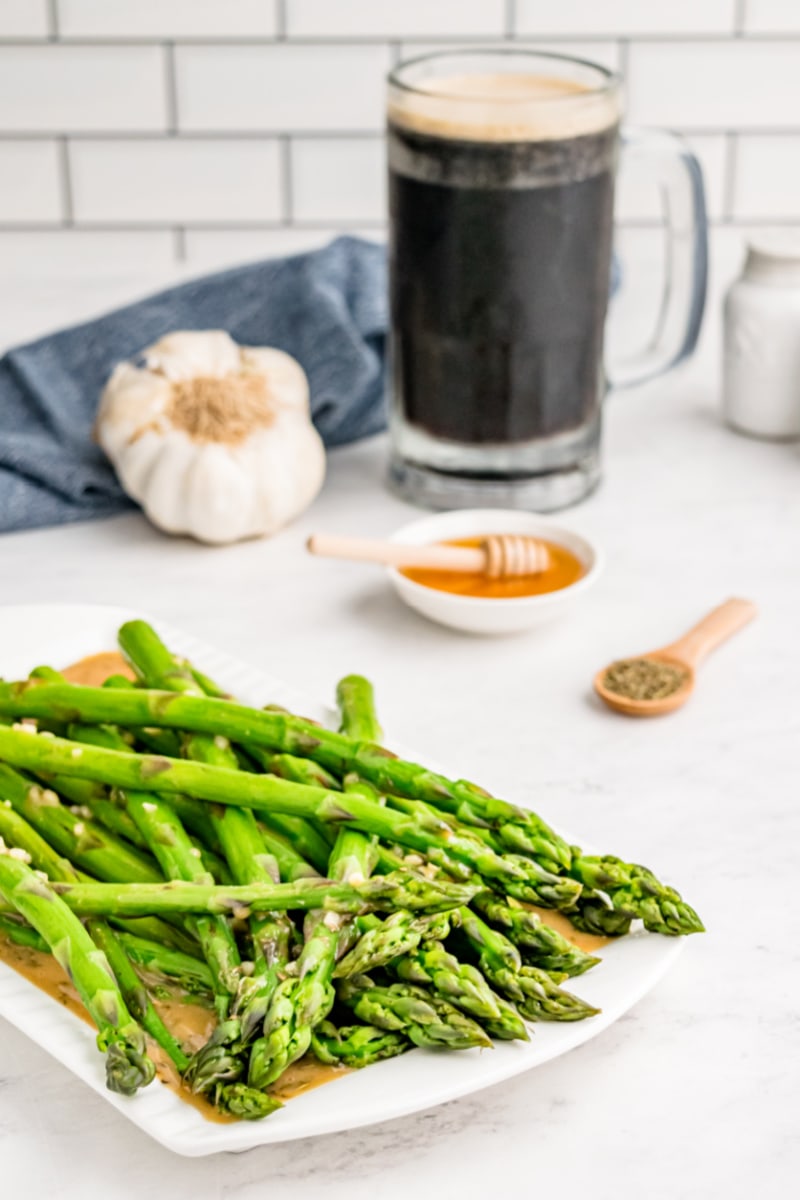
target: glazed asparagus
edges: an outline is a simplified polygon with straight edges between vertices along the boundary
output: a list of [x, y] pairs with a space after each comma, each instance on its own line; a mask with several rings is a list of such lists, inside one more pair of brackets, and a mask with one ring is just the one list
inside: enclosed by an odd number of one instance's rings
[[[35, 951], [52, 944], [41, 926], [55, 905], [58, 921], [84, 934], [78, 957], [91, 947], [126, 1008], [99, 1029], [109, 1046], [109, 1080], [128, 1089], [144, 1081], [143, 1030], [163, 1047], [188, 1085], [234, 1116], [259, 1118], [279, 1105], [269, 1092], [289, 1065], [308, 1052], [327, 1064], [358, 1068], [418, 1045], [451, 1049], [490, 1045], [493, 1038], [527, 1038], [526, 1021], [579, 1020], [597, 1011], [559, 985], [597, 963], [524, 905], [561, 908], [580, 929], [621, 937], [636, 919], [653, 931], [673, 935], [702, 929], [696, 913], [647, 869], [609, 856], [584, 855], [537, 817], [460, 780], [452, 780], [383, 750], [371, 683], [362, 676], [348, 675], [336, 686], [342, 721], [336, 733], [274, 705], [260, 711], [238, 703], [200, 668], [172, 653], [150, 626], [136, 620], [122, 627], [119, 640], [140, 679], [110, 678], [102, 689], [68, 684], [51, 667], [38, 668], [29, 681], [0, 685], [0, 835], [10, 852], [0, 856], [0, 932]], [[189, 1000], [216, 995], [219, 1022], [206, 1047], [191, 1056], [163, 1023], [156, 1006], [164, 988]], [[26, 908], [28, 858], [48, 879], [33, 875], [36, 906]]]

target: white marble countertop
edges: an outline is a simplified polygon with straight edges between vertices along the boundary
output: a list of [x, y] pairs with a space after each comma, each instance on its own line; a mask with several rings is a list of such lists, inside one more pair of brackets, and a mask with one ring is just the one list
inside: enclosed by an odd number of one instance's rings
[[[707, 921], [707, 936], [693, 938], [670, 975], [620, 1022], [574, 1053], [502, 1086], [406, 1119], [321, 1139], [203, 1160], [181, 1160], [150, 1141], [15, 1030], [0, 1021], [0, 1125], [3, 1189], [50, 1200], [130, 1200], [139, 1196], [289, 1200], [398, 1200], [402, 1196], [554, 1195], [600, 1199], [639, 1195], [652, 1200], [790, 1193], [800, 1167], [798, 1124], [799, 1043], [796, 855], [800, 834], [796, 773], [800, 495], [800, 448], [747, 441], [725, 430], [718, 421], [710, 355], [674, 376], [608, 402], [605, 483], [595, 496], [564, 519], [602, 542], [609, 564], [595, 591], [569, 619], [525, 637], [477, 640], [435, 627], [403, 608], [372, 569], [310, 560], [301, 549], [311, 528], [385, 534], [414, 513], [384, 491], [381, 440], [333, 453], [324, 493], [304, 520], [271, 541], [214, 550], [162, 537], [139, 515], [1, 538], [0, 603], [68, 601], [137, 605], [327, 697], [338, 675], [356, 669], [373, 677], [388, 734], [564, 824], [603, 848], [647, 863], [681, 888]], [[601, 710], [588, 693], [592, 673], [603, 661], [663, 643], [731, 593], [752, 597], [761, 607], [761, 619], [707, 663], [691, 706], [662, 722], [633, 723]], [[48, 288], [27, 286], [28, 308], [10, 288], [0, 302], [3, 342], [18, 340], [145, 290], [146, 281], [120, 281], [84, 293], [57, 280]]]

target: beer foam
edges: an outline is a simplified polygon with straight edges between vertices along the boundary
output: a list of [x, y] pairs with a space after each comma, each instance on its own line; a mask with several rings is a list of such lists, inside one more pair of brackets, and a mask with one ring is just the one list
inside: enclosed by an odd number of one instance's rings
[[457, 74], [424, 80], [408, 90], [392, 85], [387, 113], [390, 121], [409, 130], [436, 137], [485, 142], [517, 142], [566, 139], [604, 131], [615, 125], [620, 118], [620, 101], [616, 85], [595, 89], [577, 81], [552, 76], [517, 73], [493, 73], [489, 74]]

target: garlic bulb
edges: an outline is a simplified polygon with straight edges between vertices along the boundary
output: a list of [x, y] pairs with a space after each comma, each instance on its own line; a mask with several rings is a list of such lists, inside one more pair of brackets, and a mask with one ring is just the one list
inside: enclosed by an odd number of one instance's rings
[[225, 331], [173, 332], [142, 352], [143, 366], [126, 361], [116, 366], [101, 396], [95, 436], [115, 466], [124, 490], [140, 503], [154, 524], [170, 533], [189, 534], [204, 542], [223, 543], [275, 532], [305, 509], [318, 493], [324, 477], [325, 457], [322, 442], [310, 420], [308, 383], [302, 367], [289, 355], [277, 349], [238, 346]]

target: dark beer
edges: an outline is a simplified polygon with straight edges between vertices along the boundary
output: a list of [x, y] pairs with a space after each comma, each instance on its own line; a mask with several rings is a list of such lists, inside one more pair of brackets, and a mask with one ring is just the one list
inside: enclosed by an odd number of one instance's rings
[[[502, 127], [489, 128], [483, 136], [453, 119], [440, 127], [419, 117], [419, 111], [390, 110], [389, 129], [393, 394], [409, 431], [463, 446], [513, 447], [566, 434], [591, 424], [603, 394], [602, 348], [609, 284], [617, 128], [615, 112], [599, 123], [595, 112], [588, 131], [569, 112], [560, 137], [557, 101], [542, 136], [513, 128], [507, 141]], [[559, 81], [530, 81], [543, 90]], [[491, 90], [491, 76], [474, 84]], [[507, 91], [509, 77], [497, 77]]]

